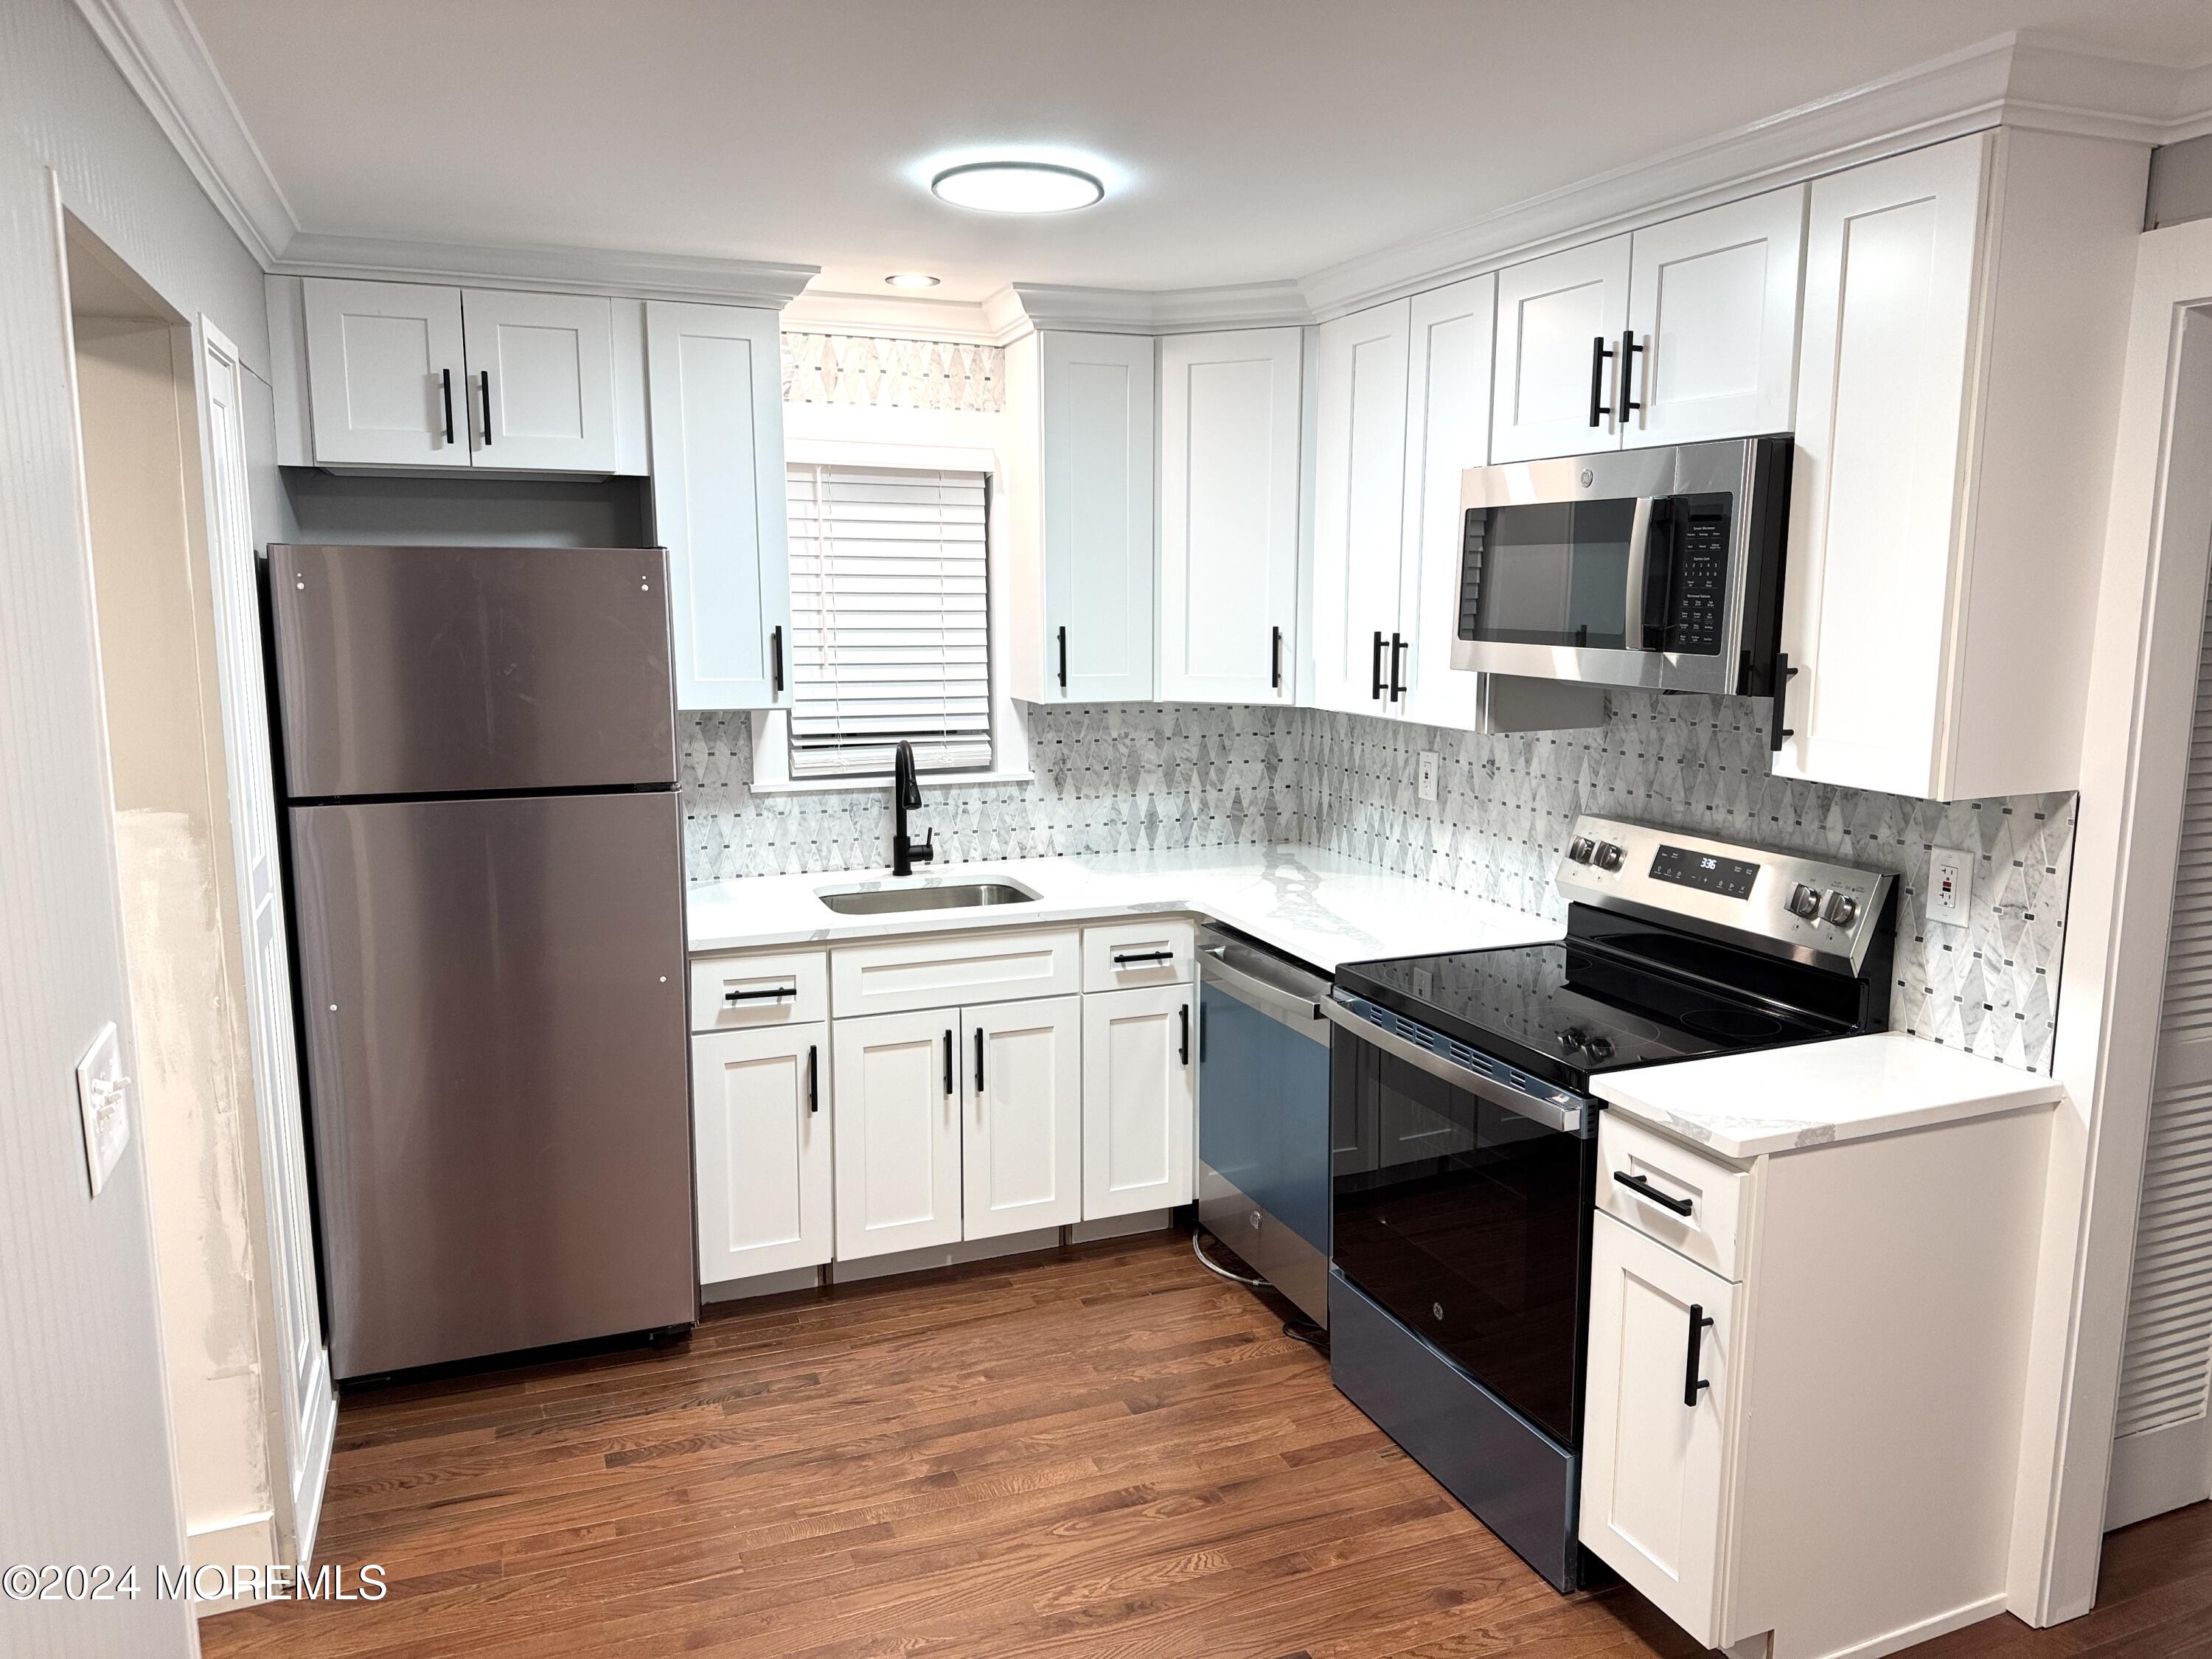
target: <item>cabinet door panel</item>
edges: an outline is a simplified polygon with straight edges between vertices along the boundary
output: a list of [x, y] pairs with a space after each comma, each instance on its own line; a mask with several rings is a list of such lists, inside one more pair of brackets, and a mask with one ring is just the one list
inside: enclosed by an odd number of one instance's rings
[[[319, 464], [436, 467], [471, 465], [467, 425], [469, 404], [459, 289], [439, 286], [312, 278], [302, 283], [314, 459]], [[448, 393], [453, 435], [447, 441]]]
[[700, 1281], [705, 1285], [827, 1262], [832, 1255], [831, 1084], [827, 1024], [704, 1034], [693, 1037], [694, 1130], [697, 1187]]
[[1161, 343], [1162, 421], [1160, 592], [1160, 694], [1164, 699], [1250, 702], [1291, 701], [1297, 601], [1302, 347], [1300, 330], [1284, 328], [1170, 337]]
[[778, 316], [767, 310], [653, 301], [646, 306], [654, 532], [669, 550], [678, 706], [684, 708], [756, 708], [783, 702], [781, 657], [790, 623]]
[[[1619, 359], [1597, 357], [1597, 348], [1616, 352], [1626, 325], [1632, 240], [1625, 234], [1562, 252], [1498, 272], [1496, 379], [1490, 459], [1499, 463], [1614, 448], [1620, 443]], [[1594, 368], [1598, 374], [1600, 415], [1593, 423], [1590, 396]]]
[[1417, 296], [1412, 301], [1401, 614], [1407, 618], [1407, 714], [1426, 723], [1474, 730], [1484, 726], [1481, 676], [1450, 669], [1449, 649], [1457, 625], [1462, 570], [1462, 472], [1486, 464], [1488, 448], [1497, 278], [1486, 275]]
[[1977, 135], [1817, 179], [1811, 189], [1790, 550], [1782, 645], [1801, 672], [1788, 690], [1790, 738], [1774, 758], [1775, 774], [1927, 799], [1934, 792], [1948, 697], [1955, 524], [1986, 138]]
[[1083, 1219], [1090, 1220], [1168, 1207], [1190, 1201], [1193, 1196], [1195, 1009], [1192, 986], [1179, 985], [1091, 995], [1084, 1000], [1084, 1097]]
[[963, 1091], [968, 1116], [963, 1130], [964, 1238], [975, 1239], [1071, 1224], [1081, 1218], [1082, 998], [1070, 996], [963, 1011], [961, 1046], [969, 1067]]
[[471, 440], [477, 465], [528, 470], [612, 473], [617, 466], [619, 446], [613, 381], [612, 301], [604, 296], [471, 289], [463, 294], [465, 337], [470, 374]]
[[[1579, 1533], [1583, 1542], [1698, 1641], [1717, 1646], [1728, 1428], [1732, 1405], [1729, 1366], [1737, 1350], [1734, 1285], [1602, 1212], [1594, 1218], [1589, 1365]], [[1698, 1331], [1697, 1377], [1709, 1385], [1686, 1404], [1692, 1310], [1711, 1323]]]
[[1628, 327], [1640, 349], [1628, 374], [1632, 398], [1642, 406], [1627, 416], [1623, 441], [1626, 447], [1687, 442], [1789, 430], [1792, 417], [1806, 190], [1798, 185], [1635, 232], [1632, 241]]
[[[1041, 337], [1046, 645], [1044, 694], [1055, 702], [1152, 700], [1156, 694], [1154, 550], [1155, 343], [1152, 338], [1054, 332]], [[1066, 629], [1066, 684], [1059, 674], [1060, 629]]]
[[1389, 695], [1390, 643], [1399, 632], [1401, 538], [1405, 507], [1407, 398], [1410, 301], [1398, 301], [1332, 321], [1319, 329], [1311, 631], [1315, 706], [1354, 713], [1385, 714], [1397, 707]]
[[837, 1020], [833, 1024], [836, 1257], [848, 1260], [953, 1243], [962, 1237], [962, 1177], [957, 1012], [943, 1011]]

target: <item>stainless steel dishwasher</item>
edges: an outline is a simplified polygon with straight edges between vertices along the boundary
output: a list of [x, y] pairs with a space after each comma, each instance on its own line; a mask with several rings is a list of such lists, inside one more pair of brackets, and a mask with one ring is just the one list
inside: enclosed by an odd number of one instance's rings
[[1328, 978], [1231, 931], [1208, 925], [1199, 932], [1198, 969], [1200, 979], [1199, 1220], [1317, 1324], [1327, 1324], [1331, 1194], [1330, 1027], [1321, 1009], [1331, 994]]

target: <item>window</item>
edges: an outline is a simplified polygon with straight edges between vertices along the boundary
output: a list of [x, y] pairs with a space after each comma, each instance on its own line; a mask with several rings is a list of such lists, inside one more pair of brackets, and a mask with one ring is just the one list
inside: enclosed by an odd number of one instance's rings
[[987, 479], [981, 472], [793, 464], [787, 470], [793, 641], [790, 753], [793, 780], [888, 773], [895, 744], [911, 740], [921, 770], [988, 770], [993, 760], [988, 607]]

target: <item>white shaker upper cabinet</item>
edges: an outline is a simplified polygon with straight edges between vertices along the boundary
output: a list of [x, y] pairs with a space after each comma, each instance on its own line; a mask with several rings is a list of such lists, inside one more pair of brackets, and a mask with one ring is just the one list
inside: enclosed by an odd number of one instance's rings
[[1639, 230], [1633, 236], [1627, 326], [1630, 337], [1622, 443], [1626, 448], [1682, 443], [1790, 430], [1796, 369], [1798, 303], [1807, 190], [1797, 185]]
[[620, 464], [615, 392], [611, 301], [605, 296], [469, 289], [462, 296], [465, 351], [469, 369], [470, 441], [476, 465], [506, 469], [614, 473]]
[[963, 1237], [971, 1240], [1072, 1224], [1082, 1218], [1082, 997], [1065, 997], [989, 1005], [963, 1010], [960, 1042], [965, 1063], [963, 1095]]
[[958, 1052], [959, 1012], [949, 1009], [837, 1019], [832, 1023], [836, 1259], [849, 1260], [954, 1243], [962, 1237], [963, 1149], [960, 1110], [963, 1060]]
[[1289, 702], [1293, 690], [1298, 538], [1302, 336], [1296, 327], [1172, 337], [1160, 344], [1161, 420], [1159, 603], [1160, 696], [1168, 700], [1242, 702]]
[[1051, 702], [1150, 701], [1155, 696], [1154, 423], [1156, 343], [1149, 337], [1054, 332], [1040, 336], [1045, 655], [1041, 698]]
[[1492, 462], [1508, 462], [1616, 448], [1621, 441], [1620, 349], [1627, 323], [1632, 238], [1622, 234], [1508, 268], [1498, 273], [1497, 359], [1490, 453]]
[[646, 319], [653, 500], [657, 537], [669, 550], [678, 706], [692, 710], [780, 707], [785, 698], [789, 605], [779, 315], [764, 309], [651, 301]]
[[1310, 608], [1314, 680], [1310, 700], [1316, 708], [1383, 714], [1395, 708], [1393, 669], [1403, 662], [1403, 636], [1400, 626], [1401, 538], [1406, 501], [1407, 375], [1412, 302], [1403, 300], [1330, 321], [1318, 330], [1312, 599]]
[[692, 1037], [692, 1076], [700, 1281], [714, 1284], [763, 1273], [821, 1265], [832, 1256], [831, 1065], [827, 1023], [702, 1033]]
[[471, 463], [461, 293], [456, 288], [368, 281], [311, 280], [304, 284], [305, 330], [314, 461], [322, 465], [469, 466]]

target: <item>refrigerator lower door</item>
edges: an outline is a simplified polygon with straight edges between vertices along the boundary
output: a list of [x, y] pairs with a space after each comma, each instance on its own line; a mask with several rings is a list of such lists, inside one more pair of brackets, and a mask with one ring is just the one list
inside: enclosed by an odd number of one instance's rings
[[653, 793], [327, 805], [292, 810], [301, 981], [306, 1001], [313, 1135], [334, 1371], [343, 1378], [690, 1322], [696, 1316], [679, 795]]

